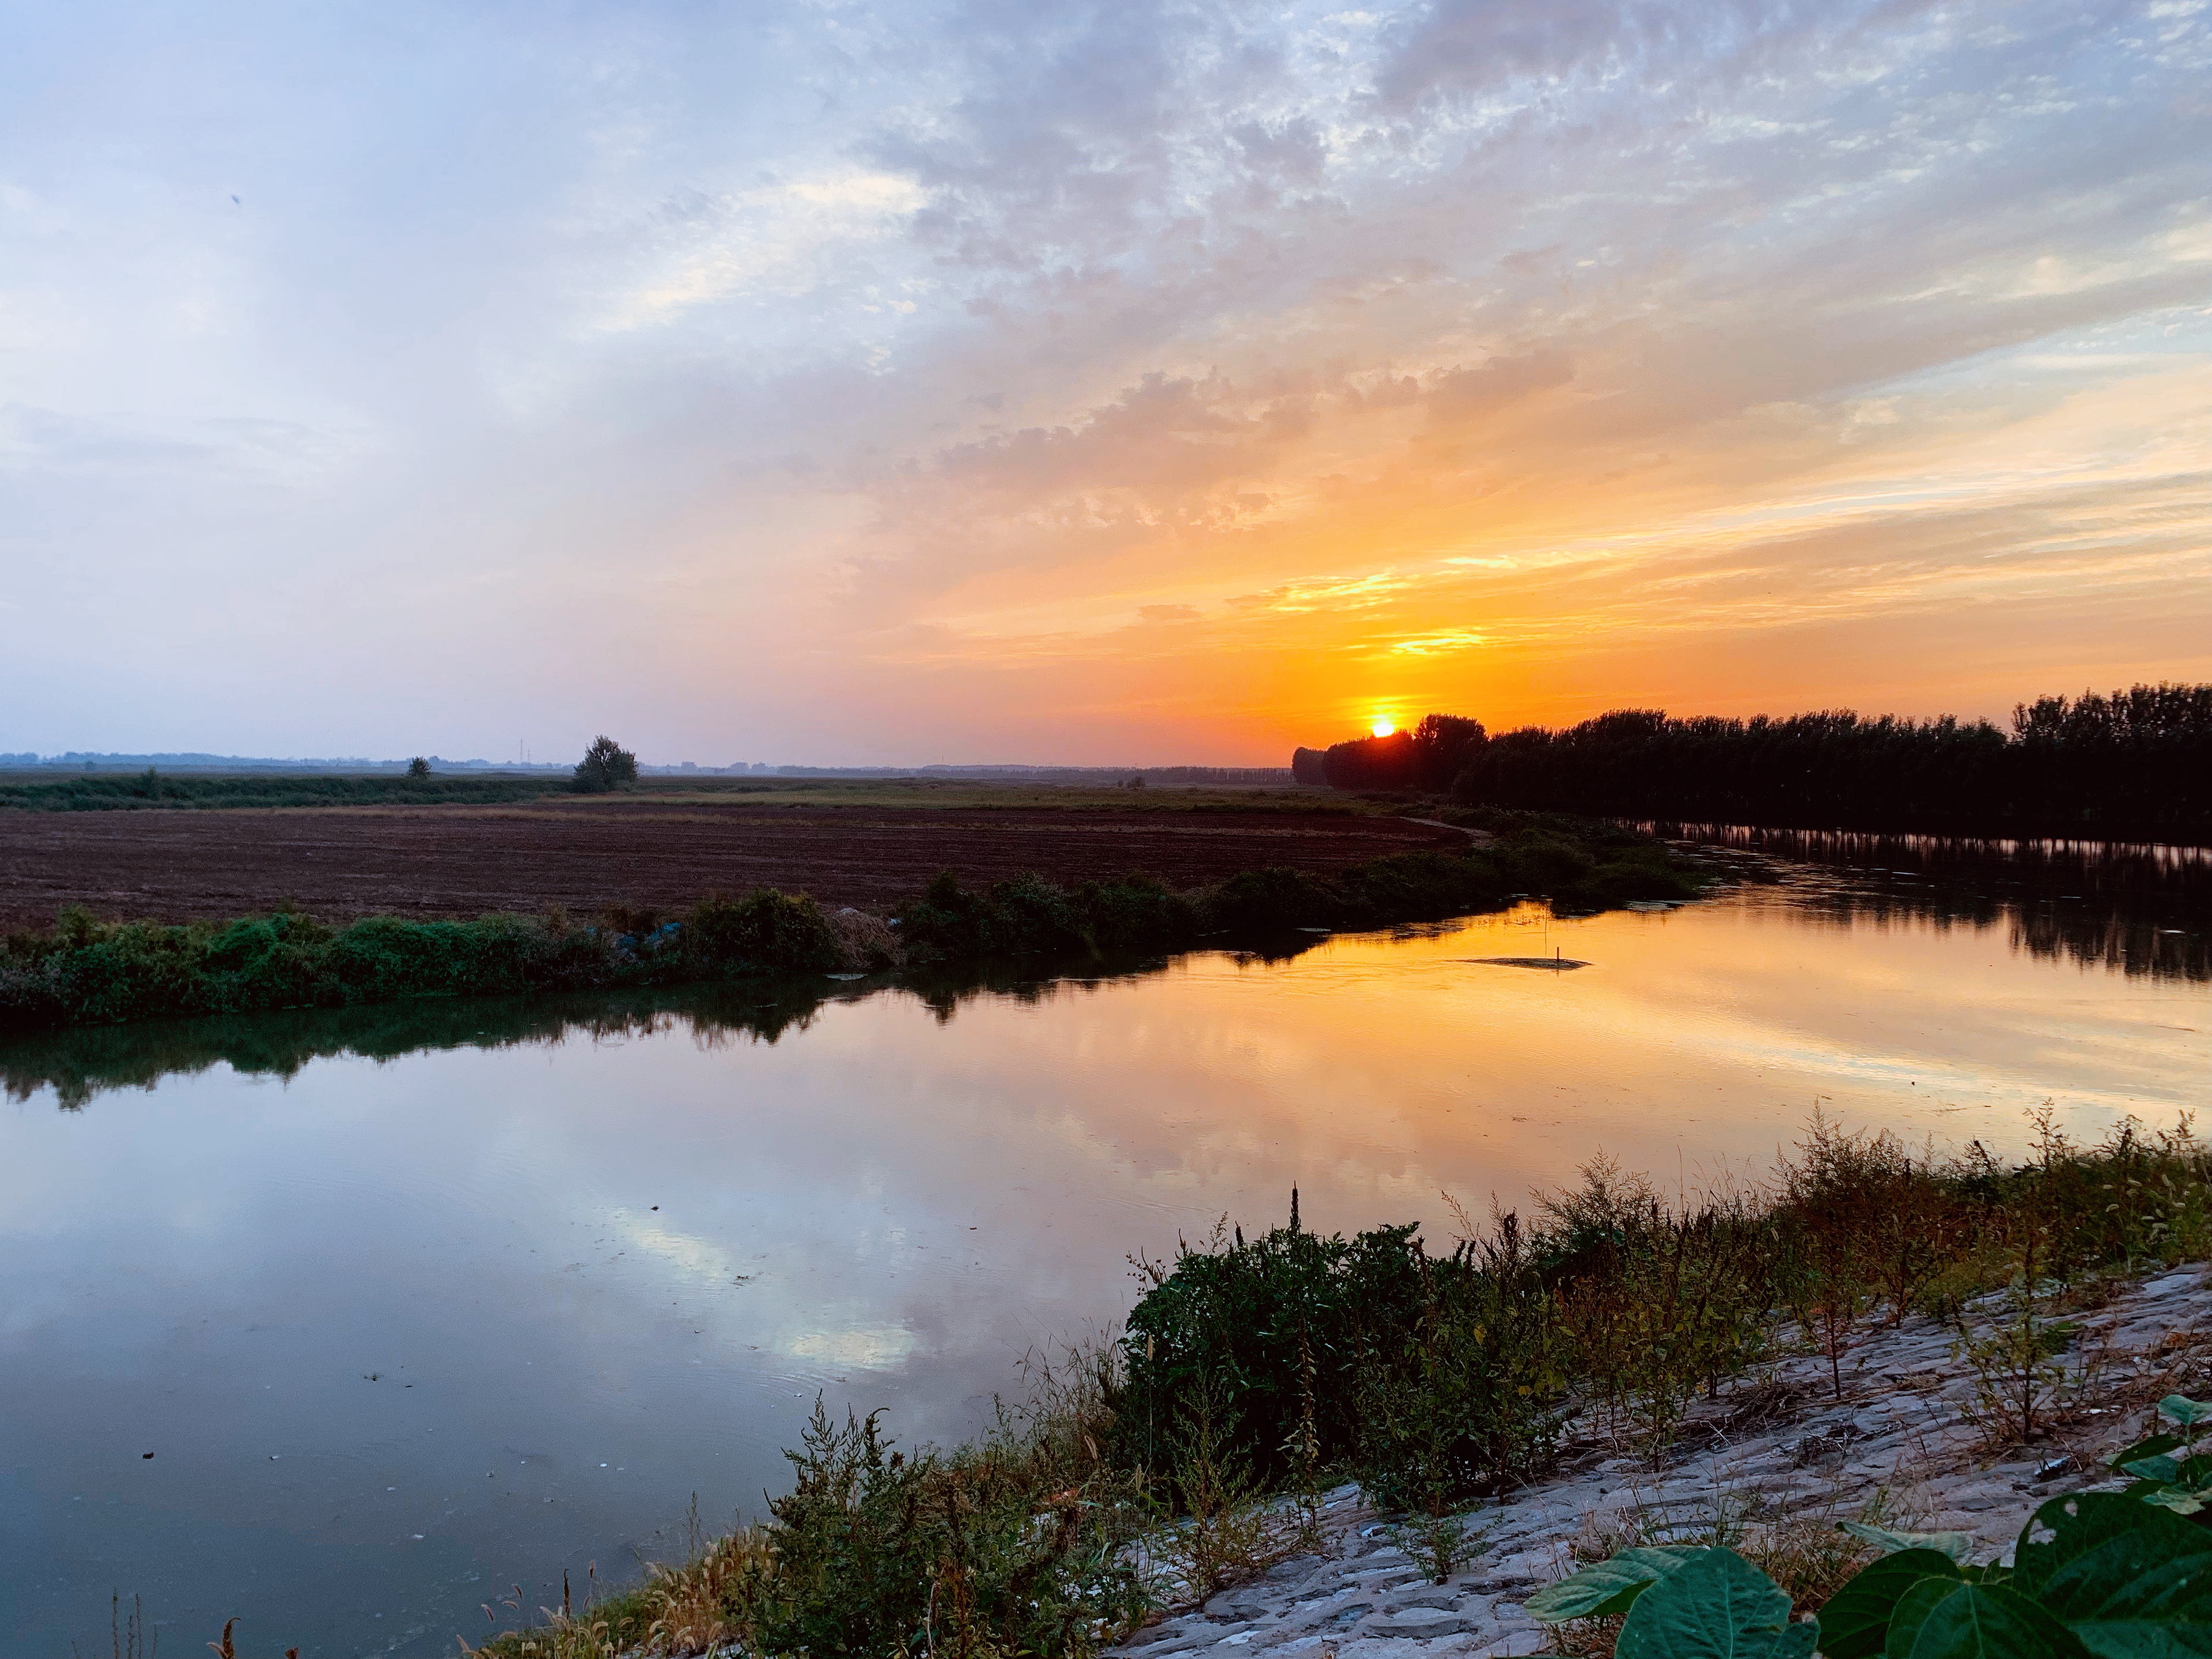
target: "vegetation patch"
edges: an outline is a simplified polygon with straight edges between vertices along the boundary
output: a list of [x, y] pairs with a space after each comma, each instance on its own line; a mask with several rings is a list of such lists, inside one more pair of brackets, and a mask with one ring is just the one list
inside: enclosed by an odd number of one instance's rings
[[66, 912], [51, 933], [10, 934], [0, 953], [0, 1032], [161, 1018], [354, 1006], [412, 998], [657, 988], [752, 975], [974, 968], [977, 963], [1164, 952], [1214, 943], [1261, 945], [1304, 928], [1364, 927], [1443, 918], [1496, 907], [1525, 892], [1549, 892], [1562, 907], [1591, 908], [1631, 898], [1694, 896], [1705, 879], [1656, 841], [1609, 827], [1552, 821], [1512, 828], [1492, 844], [1458, 856], [1425, 853], [1388, 856], [1324, 878], [1286, 870], [1258, 870], [1188, 894], [1142, 875], [1064, 888], [1030, 873], [972, 892], [943, 874], [890, 919], [824, 911], [810, 898], [762, 888], [740, 899], [713, 895], [678, 914], [613, 906], [586, 922], [562, 912], [428, 921], [375, 915], [334, 927], [291, 908], [221, 923], [101, 922], [80, 908]]
[[500, 805], [538, 799], [556, 787], [539, 779], [435, 775], [424, 761], [422, 771], [362, 775], [331, 774], [213, 775], [161, 774], [151, 767], [137, 775], [87, 775], [54, 778], [22, 775], [0, 779], [0, 808], [46, 812], [234, 808], [315, 808], [371, 805], [416, 807], [447, 805]]

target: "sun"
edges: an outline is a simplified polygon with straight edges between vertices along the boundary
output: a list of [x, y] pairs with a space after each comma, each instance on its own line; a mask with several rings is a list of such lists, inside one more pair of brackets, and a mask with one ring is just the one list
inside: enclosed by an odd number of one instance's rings
[[1376, 719], [1371, 726], [1371, 734], [1376, 738], [1386, 738], [1395, 733], [1395, 726], [1392, 720], [1386, 717]]

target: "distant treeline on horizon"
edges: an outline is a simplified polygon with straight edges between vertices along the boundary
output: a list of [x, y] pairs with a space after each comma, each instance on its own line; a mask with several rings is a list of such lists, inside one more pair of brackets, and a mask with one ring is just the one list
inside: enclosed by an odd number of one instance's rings
[[1779, 717], [1673, 719], [1658, 710], [1617, 709], [1563, 730], [1529, 726], [1492, 736], [1477, 719], [1432, 714], [1408, 731], [1295, 750], [1292, 771], [1299, 781], [1350, 790], [1409, 790], [1449, 794], [1462, 804], [1686, 823], [1721, 823], [2002, 836], [2058, 836], [2212, 842], [2212, 686], [2161, 684], [2100, 695], [2047, 696], [2014, 708], [2008, 730], [1983, 720], [1865, 717], [1844, 709]]

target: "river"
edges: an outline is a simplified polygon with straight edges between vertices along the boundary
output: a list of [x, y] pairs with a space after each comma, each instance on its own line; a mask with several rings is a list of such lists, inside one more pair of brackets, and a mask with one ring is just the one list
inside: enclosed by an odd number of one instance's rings
[[[1130, 970], [918, 991], [864, 981], [605, 1000], [430, 1004], [73, 1033], [0, 1048], [0, 1655], [48, 1655], [107, 1644], [112, 1593], [139, 1600], [168, 1651], [193, 1653], [233, 1614], [250, 1652], [448, 1654], [490, 1631], [482, 1603], [557, 1601], [561, 1575], [631, 1577], [637, 1560], [679, 1553], [689, 1503], [712, 1530], [759, 1512], [811, 1407], [877, 1410], [902, 1442], [972, 1433], [1037, 1346], [1110, 1330], [1136, 1294], [1127, 1253], [1164, 1254], [1224, 1216], [1251, 1228], [1281, 1219], [1295, 1183], [1310, 1227], [1448, 1221], [1439, 1194], [1519, 1207], [1601, 1152], [1674, 1186], [1765, 1171], [1817, 1105], [1848, 1123], [2017, 1153], [2037, 1105], [2087, 1140], [2131, 1115], [2165, 1127], [2212, 1093], [2202, 854], [2103, 884], [2082, 866], [1993, 856], [1965, 871], [1923, 848], [1759, 848], [1711, 834], [1740, 884], [1686, 908], [1558, 919], [1539, 904], [1437, 927], [1314, 938], [1278, 958], [1203, 953]], [[1552, 958], [1582, 968], [1500, 966], [1492, 957]]]

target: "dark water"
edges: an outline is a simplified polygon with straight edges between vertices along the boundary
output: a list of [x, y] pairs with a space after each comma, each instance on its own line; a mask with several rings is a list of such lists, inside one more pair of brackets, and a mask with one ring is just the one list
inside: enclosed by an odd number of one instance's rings
[[[771, 996], [744, 987], [626, 1001], [442, 1003], [70, 1034], [0, 1049], [0, 1654], [106, 1650], [110, 1591], [140, 1595], [167, 1652], [193, 1653], [234, 1613], [249, 1651], [450, 1653], [518, 1580], [531, 1607], [557, 1597], [559, 1576], [673, 1553], [691, 1493], [709, 1526], [758, 1510], [814, 1398], [886, 1412], [902, 1439], [971, 1432], [1033, 1345], [1113, 1324], [1133, 1297], [1125, 1253], [1163, 1250], [1222, 1215], [1271, 1221], [1297, 1182], [1309, 1221], [1329, 1229], [1438, 1216], [1440, 1188], [1480, 1201], [1565, 1179], [1597, 1148], [1668, 1177], [1768, 1163], [1817, 1100], [1850, 1121], [2018, 1149], [2026, 1110], [2050, 1098], [2074, 1133], [2093, 1139], [2130, 1114], [2165, 1124], [2208, 1095], [2208, 963], [2195, 866], [2118, 890], [2021, 859], [1965, 871], [1902, 856], [1784, 861], [1715, 839], [1744, 884], [1690, 908], [1560, 921], [1537, 906], [1450, 927], [1325, 939], [1283, 960], [1201, 955], [1145, 971], [918, 993], [837, 981]], [[1475, 963], [1557, 952], [1593, 965], [1566, 974]]]

